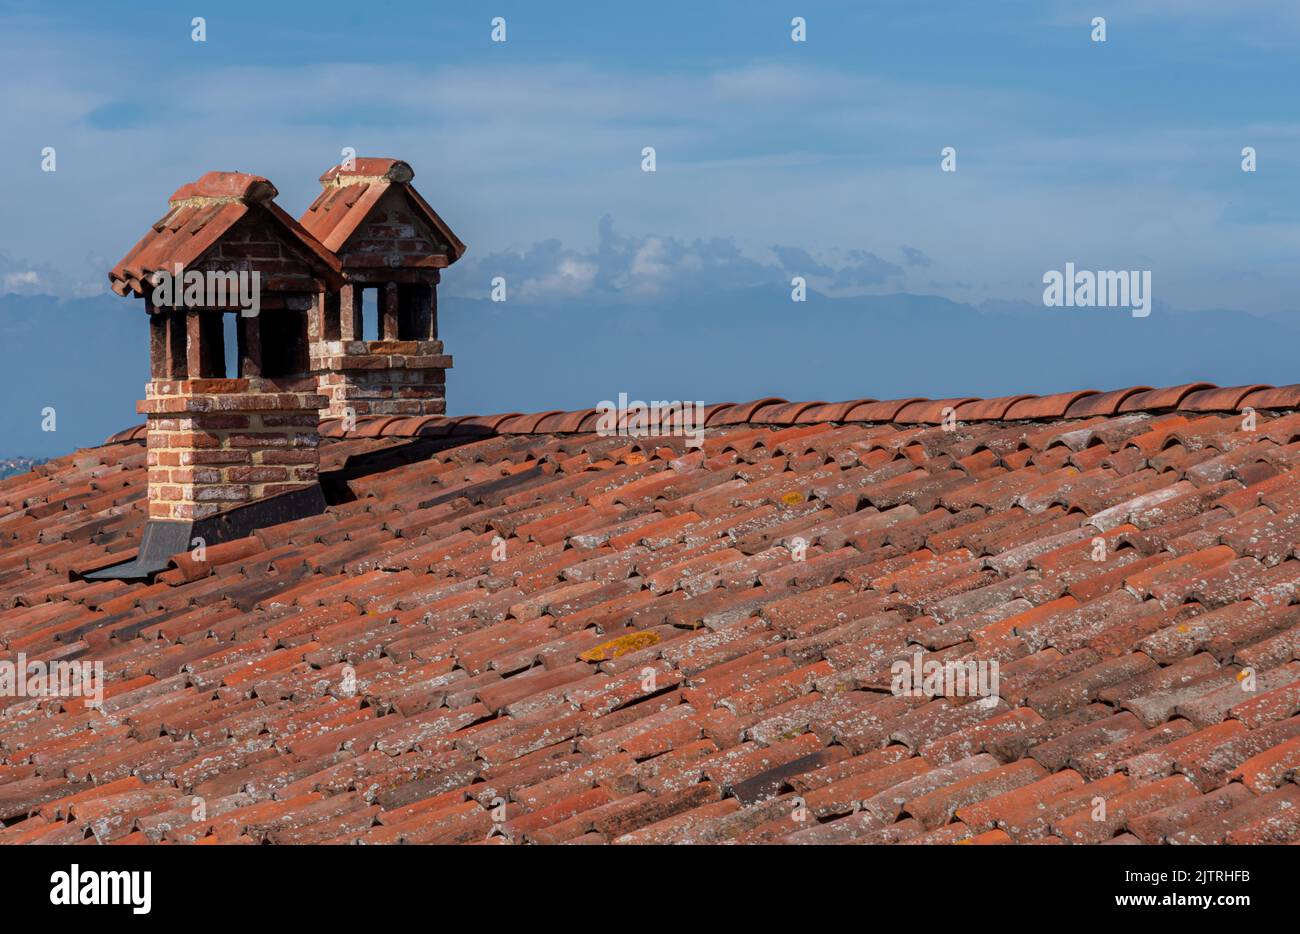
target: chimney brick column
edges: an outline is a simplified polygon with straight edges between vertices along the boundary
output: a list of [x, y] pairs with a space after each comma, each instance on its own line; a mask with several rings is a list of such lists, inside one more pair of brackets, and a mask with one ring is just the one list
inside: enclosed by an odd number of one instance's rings
[[358, 416], [377, 414], [410, 416], [445, 415], [445, 371], [453, 366], [452, 357], [443, 353], [443, 343], [437, 340], [401, 341], [397, 340], [351, 341], [320, 341], [312, 346], [311, 369], [319, 374], [319, 391], [326, 399], [320, 418], [345, 417], [349, 408]]
[[319, 466], [318, 412], [328, 401], [316, 392], [314, 380], [201, 379], [148, 382], [145, 399], [137, 403], [137, 410], [147, 416], [147, 453], [150, 519], [198, 520], [224, 512], [250, 501], [315, 485]]

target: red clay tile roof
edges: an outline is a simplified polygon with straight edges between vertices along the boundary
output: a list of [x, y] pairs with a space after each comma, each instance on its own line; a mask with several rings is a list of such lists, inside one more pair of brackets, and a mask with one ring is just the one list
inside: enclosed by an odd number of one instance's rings
[[[205, 562], [182, 555], [153, 584], [68, 580], [68, 572], [129, 553], [144, 522], [145, 447], [128, 436], [0, 482], [0, 645], [6, 658], [103, 660], [110, 683], [100, 712], [70, 700], [6, 698], [0, 729], [0, 842], [570, 842], [1249, 843], [1299, 840], [1300, 768], [1300, 420], [1293, 390], [1182, 388], [960, 402], [956, 430], [933, 424], [934, 404], [860, 402], [806, 406], [775, 400], [713, 407], [702, 451], [670, 438], [633, 440], [572, 432], [589, 414], [377, 421], [322, 445], [322, 472], [346, 491], [326, 513], [208, 548]], [[995, 701], [893, 694], [890, 664], [919, 652], [926, 661], [998, 661], [1001, 676]], [[805, 420], [810, 410], [850, 419], [855, 411], [911, 419], [873, 423]], [[1235, 408], [1244, 403], [1259, 409], [1253, 427]], [[1139, 393], [1153, 409], [1125, 411]]]
[[266, 178], [237, 172], [209, 172], [196, 181], [182, 186], [169, 198], [169, 210], [109, 273], [112, 288], [118, 295], [144, 294], [143, 280], [157, 270], [170, 270], [176, 263], [185, 268], [196, 263], [238, 222], [253, 210], [265, 210], [303, 254], [335, 286], [342, 282], [340, 261], [297, 221], [281, 209], [273, 200], [279, 192]]
[[415, 212], [441, 234], [450, 248], [447, 264], [453, 263], [462, 256], [466, 248], [464, 244], [410, 183], [415, 173], [408, 164], [400, 160], [381, 158], [357, 158], [352, 169], [335, 166], [319, 177], [323, 190], [301, 217], [302, 224], [332, 251], [341, 251], [349, 239], [388, 191], [395, 186], [404, 193]]

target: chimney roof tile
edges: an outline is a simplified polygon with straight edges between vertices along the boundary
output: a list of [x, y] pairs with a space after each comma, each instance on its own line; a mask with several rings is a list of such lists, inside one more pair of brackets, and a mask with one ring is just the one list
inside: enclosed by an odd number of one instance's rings
[[414, 172], [406, 162], [390, 158], [362, 157], [356, 159], [351, 167], [334, 166], [321, 176], [322, 191], [300, 218], [302, 225], [331, 250], [340, 252], [383, 197], [395, 186], [403, 192], [415, 213], [441, 235], [448, 245], [447, 266], [459, 259], [465, 251], [465, 245], [411, 184]]

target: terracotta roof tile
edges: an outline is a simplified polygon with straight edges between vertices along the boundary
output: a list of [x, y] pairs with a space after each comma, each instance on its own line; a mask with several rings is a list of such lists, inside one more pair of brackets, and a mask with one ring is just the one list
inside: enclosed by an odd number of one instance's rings
[[358, 420], [355, 430], [349, 434], [355, 437], [366, 438], [378, 438], [384, 435], [386, 427], [396, 422], [402, 422], [406, 420], [387, 416], [370, 416]]
[[898, 413], [909, 404], [916, 402], [926, 401], [918, 398], [908, 398], [895, 400], [862, 402], [847, 412], [844, 420], [849, 421], [882, 422], [893, 422]]
[[761, 418], [764, 423], [774, 425], [794, 425], [800, 421], [800, 416], [812, 408], [825, 405], [825, 402], [795, 402], [765, 406], [761, 410]]
[[1263, 389], [1259, 389], [1247, 395], [1240, 403], [1243, 407], [1248, 406], [1258, 409], [1293, 409], [1300, 405], [1300, 383], [1281, 387]]
[[1248, 386], [1201, 389], [1187, 394], [1177, 406], [1181, 411], [1206, 412], [1224, 411], [1233, 412], [1239, 411], [1244, 399], [1254, 393], [1268, 390], [1272, 387], [1259, 384]]
[[529, 415], [520, 415], [505, 419], [497, 423], [495, 427], [496, 430], [505, 433], [531, 434], [539, 430], [540, 424], [547, 419], [566, 414], [561, 410], [551, 410]]
[[1070, 408], [1087, 397], [1099, 394], [1094, 390], [1081, 390], [1038, 397], [1029, 396], [1015, 403], [1005, 412], [1003, 417], [1009, 420], [1030, 419], [1040, 420], [1064, 418]]
[[707, 419], [706, 427], [719, 427], [751, 422], [759, 424], [763, 423], [759, 416], [760, 410], [769, 407], [773, 407], [774, 411], [780, 411], [775, 407], [786, 405], [786, 400], [776, 397], [768, 397], [747, 403], [736, 404], [718, 412]]
[[381, 431], [381, 435], [391, 437], [412, 437], [435, 433], [436, 427], [446, 420], [441, 416], [414, 416], [416, 417], [394, 419], [385, 423]]
[[522, 413], [508, 413], [499, 415], [483, 416], [461, 416], [450, 419], [454, 424], [454, 431], [472, 430], [480, 427], [489, 432], [494, 432], [503, 424], [513, 419], [520, 417]]
[[970, 397], [939, 400], [914, 401], [902, 406], [889, 420], [902, 424], [926, 424], [937, 425], [943, 422], [947, 410], [955, 410], [964, 404], [979, 401]]
[[1149, 390], [1136, 393], [1126, 398], [1118, 407], [1118, 413], [1177, 408], [1188, 396], [1202, 390], [1212, 390], [1217, 387], [1209, 383], [1188, 383], [1176, 386]]
[[956, 407], [956, 416], [958, 420], [976, 421], [1001, 420], [1007, 418], [1007, 412], [1019, 403], [1031, 401], [1037, 397], [1027, 395], [1020, 395], [993, 399], [984, 399], [967, 402]]
[[1112, 416], [1119, 413], [1121, 404], [1133, 396], [1142, 394], [1150, 390], [1150, 387], [1139, 386], [1090, 394], [1071, 403], [1065, 414], [1065, 418], [1084, 418], [1094, 416]]
[[833, 403], [816, 403], [802, 411], [795, 423], [800, 424], [806, 424], [820, 422], [837, 422], [844, 421], [848, 413], [859, 405], [876, 401], [872, 399], [859, 399], [845, 402]]
[[584, 421], [597, 410], [591, 409], [585, 409], [571, 412], [559, 413], [549, 417], [538, 425], [538, 431], [560, 433], [571, 433], [579, 431]]

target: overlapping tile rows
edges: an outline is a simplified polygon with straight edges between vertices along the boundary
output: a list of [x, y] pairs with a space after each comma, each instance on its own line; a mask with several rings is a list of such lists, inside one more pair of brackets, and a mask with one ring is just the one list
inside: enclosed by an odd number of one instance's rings
[[[1200, 387], [1035, 398], [806, 404], [771, 400], [713, 409], [701, 451], [674, 439], [599, 438], [580, 412], [470, 419], [373, 420], [322, 447], [322, 473], [352, 477], [327, 513], [208, 548], [204, 562], [182, 554], [154, 583], [68, 581], [68, 573], [128, 553], [143, 522], [144, 448], [130, 435], [0, 483], [0, 645], [5, 657], [102, 659], [110, 677], [102, 710], [65, 699], [6, 698], [0, 735], [0, 842], [178, 843], [1256, 843], [1300, 840], [1300, 482], [1300, 418], [1288, 389]], [[998, 662], [997, 698], [909, 696], [891, 692], [891, 665], [920, 653], [923, 660]]]

